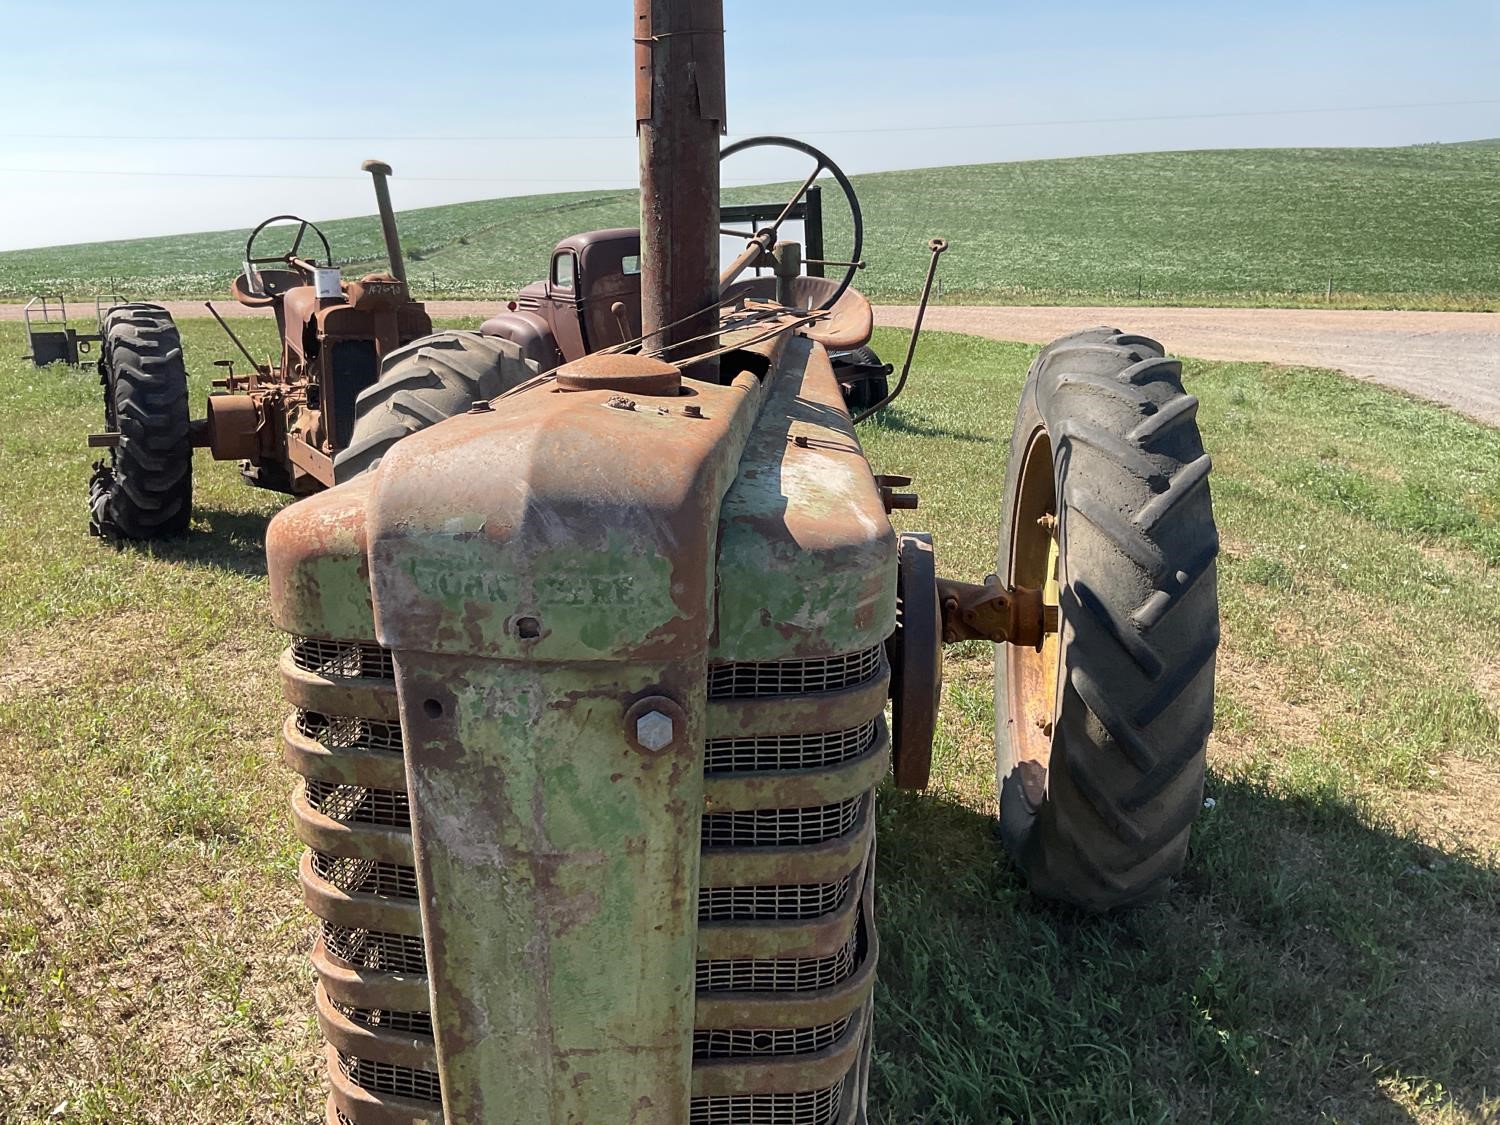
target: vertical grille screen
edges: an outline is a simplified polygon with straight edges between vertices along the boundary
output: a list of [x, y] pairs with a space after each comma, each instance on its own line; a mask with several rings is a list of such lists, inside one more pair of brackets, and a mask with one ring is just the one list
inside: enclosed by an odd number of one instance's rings
[[705, 773], [711, 775], [739, 772], [828, 768], [858, 756], [871, 747], [876, 735], [876, 724], [872, 721], [856, 728], [828, 733], [708, 740], [705, 750]]
[[297, 713], [297, 730], [329, 749], [402, 753], [404, 748], [399, 724], [353, 717], [329, 716], [316, 712], [301, 710]]
[[806, 991], [827, 988], [839, 983], [851, 975], [859, 960], [856, 940], [852, 940], [834, 955], [818, 958], [789, 958], [734, 960], [700, 960], [696, 967], [696, 985], [699, 991], [708, 992], [729, 991]]
[[864, 651], [826, 658], [787, 661], [716, 664], [709, 667], [709, 699], [747, 698], [829, 692], [860, 685], [876, 678], [882, 669], [883, 648], [875, 647]]
[[360, 677], [394, 679], [394, 668], [391, 651], [371, 642], [329, 640], [316, 638], [294, 637], [290, 646], [295, 667], [330, 678], [349, 678]]
[[701, 839], [703, 847], [749, 847], [817, 844], [845, 834], [854, 827], [864, 796], [832, 804], [798, 809], [762, 809], [709, 814], [702, 818]]
[[316, 779], [307, 779], [306, 794], [309, 805], [322, 814], [343, 823], [358, 823], [410, 829], [410, 810], [406, 792], [332, 783]]
[[371, 1092], [437, 1102], [441, 1097], [439, 1076], [435, 1073], [404, 1066], [360, 1058], [340, 1051], [339, 1056], [340, 1066], [345, 1076], [353, 1083]]
[[691, 1101], [690, 1125], [831, 1125], [836, 1120], [842, 1100], [843, 1081], [825, 1090], [784, 1094], [759, 1094], [696, 1098]]
[[[699, 941], [727, 951], [743, 949], [745, 935], [760, 934], [754, 957], [702, 954], [694, 969], [700, 1004], [736, 1003], [735, 993], [757, 993], [774, 1003], [755, 1025], [699, 1026], [693, 1034], [693, 1064], [709, 1094], [691, 1098], [691, 1125], [836, 1125], [851, 1082], [858, 1080], [854, 1062], [843, 1080], [829, 1087], [789, 1093], [725, 1092], [723, 1068], [744, 1059], [779, 1071], [779, 1088], [786, 1090], [786, 1068], [811, 1055], [854, 1059], [868, 1040], [853, 1041], [850, 1031], [865, 1002], [850, 984], [874, 954], [860, 897], [866, 878], [872, 791], [830, 800], [832, 771], [880, 749], [884, 735], [880, 714], [855, 712], [833, 731], [778, 733], [773, 709], [799, 695], [860, 689], [886, 672], [883, 651], [876, 648], [824, 659], [712, 665], [708, 674], [710, 699], [765, 699], [751, 711], [753, 735], [708, 740], [703, 748], [706, 785], [744, 785], [738, 774], [781, 774], [761, 792], [777, 794], [778, 807], [736, 807], [702, 816], [700, 843], [727, 878], [698, 892]], [[342, 1017], [371, 1036], [434, 1044], [431, 1012], [408, 1009], [417, 1002], [408, 990], [384, 1005], [380, 974], [421, 978], [428, 974], [422, 937], [399, 932], [406, 922], [380, 923], [385, 904], [419, 902], [415, 868], [400, 863], [335, 855], [312, 849], [309, 875], [359, 901], [313, 898], [336, 917], [376, 929], [321, 919], [322, 942], [328, 957], [369, 975], [356, 1005], [328, 998]], [[387, 788], [399, 775], [369, 755], [404, 753], [401, 725], [307, 708], [296, 711], [295, 729], [338, 760], [324, 776], [304, 778], [305, 806], [344, 825], [344, 832], [411, 830], [411, 806], [404, 788]], [[437, 1064], [360, 1048], [354, 1054], [341, 1043], [333, 1065], [369, 1099], [406, 1098], [438, 1108], [442, 1099]], [[393, 654], [374, 643], [298, 637], [291, 642], [292, 661], [298, 668], [334, 680], [392, 680]], [[841, 943], [832, 955], [799, 958], [774, 951], [804, 949], [816, 933]], [[819, 859], [818, 877], [799, 879], [798, 847], [837, 857], [838, 867]], [[331, 1118], [340, 1125], [365, 1122], [364, 1103], [340, 1101]], [[329, 691], [389, 691], [389, 686], [350, 684]], [[775, 861], [754, 853], [776, 848]], [[774, 871], [782, 881], [754, 881]], [[419, 1065], [395, 1065], [386, 1056]]]
[[698, 915], [700, 921], [772, 919], [805, 919], [832, 912], [842, 904], [849, 887], [850, 878], [844, 877], [836, 882], [824, 884], [771, 885], [707, 888], [700, 890]]
[[330, 954], [356, 967], [407, 975], [426, 976], [425, 951], [421, 937], [337, 926], [325, 921], [321, 926], [324, 943]]
[[842, 1036], [850, 1021], [848, 1016], [833, 1022], [808, 1028], [766, 1028], [699, 1029], [694, 1032], [694, 1057], [700, 1059], [722, 1059], [777, 1055], [793, 1055], [814, 1053], [830, 1046]]
[[389, 862], [334, 856], [315, 851], [312, 856], [312, 869], [317, 876], [348, 894], [371, 894], [406, 900], [415, 900], [418, 896], [414, 868]]
[[358, 1008], [334, 1002], [335, 1009], [353, 1022], [365, 1027], [392, 1030], [411, 1035], [431, 1037], [434, 1032], [430, 1013], [421, 1011], [389, 1011], [378, 1009]]

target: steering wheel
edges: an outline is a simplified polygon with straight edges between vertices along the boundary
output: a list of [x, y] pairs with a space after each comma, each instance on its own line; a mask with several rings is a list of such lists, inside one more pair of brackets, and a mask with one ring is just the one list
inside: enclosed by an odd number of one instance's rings
[[[307, 220], [295, 215], [284, 214], [271, 217], [263, 222], [253, 230], [246, 242], [244, 260], [246, 267], [276, 264], [305, 269], [307, 265], [318, 266], [319, 262], [314, 257], [309, 263], [299, 258], [298, 252], [309, 228], [322, 244], [323, 254], [322, 266], [329, 268], [333, 266], [330, 247], [326, 237], [317, 226]], [[271, 225], [283, 221], [299, 223], [297, 234], [290, 250], [280, 256], [255, 256], [254, 245], [258, 237]], [[246, 288], [254, 297], [264, 295], [254, 283], [247, 268]]]
[[822, 151], [802, 141], [778, 136], [758, 136], [739, 140], [721, 150], [720, 161], [746, 150], [763, 147], [783, 147], [804, 154], [816, 162], [813, 170], [770, 225], [751, 232], [721, 228], [722, 235], [747, 238], [747, 249], [721, 274], [721, 288], [729, 285], [746, 269], [774, 247], [780, 227], [824, 170], [832, 174], [849, 205], [853, 228], [853, 249], [847, 262], [827, 262], [847, 267], [844, 276], [834, 292], [819, 306], [817, 311], [828, 311], [850, 286], [857, 270], [862, 267], [863, 229], [862, 212], [853, 187], [845, 173]]

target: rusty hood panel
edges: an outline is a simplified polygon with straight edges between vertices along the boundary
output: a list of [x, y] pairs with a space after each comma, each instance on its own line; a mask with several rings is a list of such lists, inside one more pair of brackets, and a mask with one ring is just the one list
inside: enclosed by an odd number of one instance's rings
[[895, 627], [896, 538], [823, 347], [795, 338], [785, 349], [769, 400], [746, 447], [738, 476], [721, 507], [718, 558], [718, 613], [714, 660], [761, 661], [833, 655], [880, 645]]
[[749, 375], [724, 388], [686, 379], [684, 396], [631, 398], [607, 391], [562, 392], [547, 384], [503, 400], [495, 411], [461, 416], [396, 444], [376, 472], [370, 508], [370, 546], [376, 621], [382, 643], [394, 649], [533, 660], [660, 659], [700, 646], [709, 628], [709, 569], [719, 500], [735, 475], [739, 454], [766, 390]]
[[277, 514], [268, 525], [266, 546], [273, 619], [279, 629], [297, 635], [314, 637], [371, 638], [372, 604], [366, 558], [365, 514], [372, 481], [367, 475], [334, 490], [311, 496]]

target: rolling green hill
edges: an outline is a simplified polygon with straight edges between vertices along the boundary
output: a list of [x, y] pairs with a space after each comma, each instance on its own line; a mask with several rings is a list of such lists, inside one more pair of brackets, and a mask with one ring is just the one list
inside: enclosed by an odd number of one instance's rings
[[[1479, 142], [1386, 149], [1279, 149], [1176, 152], [931, 168], [854, 177], [866, 214], [868, 267], [857, 284], [877, 300], [910, 299], [920, 286], [929, 236], [943, 234], [954, 246], [941, 271], [943, 301], [1025, 303], [1322, 304], [1331, 279], [1335, 304], [1384, 307], [1493, 308], [1500, 306], [1500, 143]], [[399, 218], [415, 289], [425, 296], [500, 296], [541, 275], [551, 244], [574, 231], [636, 223], [635, 192], [607, 191], [486, 200], [403, 212]], [[245, 231], [228, 231], [0, 253], [0, 299], [15, 300], [43, 290], [80, 294], [106, 289], [137, 297], [222, 296], [238, 264]], [[384, 260], [376, 221], [361, 218], [330, 221], [324, 229], [351, 273]], [[846, 254], [847, 222], [831, 216], [828, 252]], [[734, 198], [761, 199], [785, 196], [788, 186], [735, 189]]]

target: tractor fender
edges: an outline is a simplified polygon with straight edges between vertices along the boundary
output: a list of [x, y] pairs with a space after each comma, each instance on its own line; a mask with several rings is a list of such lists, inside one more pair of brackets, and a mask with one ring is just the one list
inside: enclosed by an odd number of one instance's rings
[[525, 358], [534, 362], [540, 371], [546, 372], [562, 364], [563, 358], [551, 328], [545, 319], [536, 313], [524, 310], [514, 310], [501, 313], [485, 321], [480, 328], [481, 335], [496, 337], [512, 341], [520, 347]]

